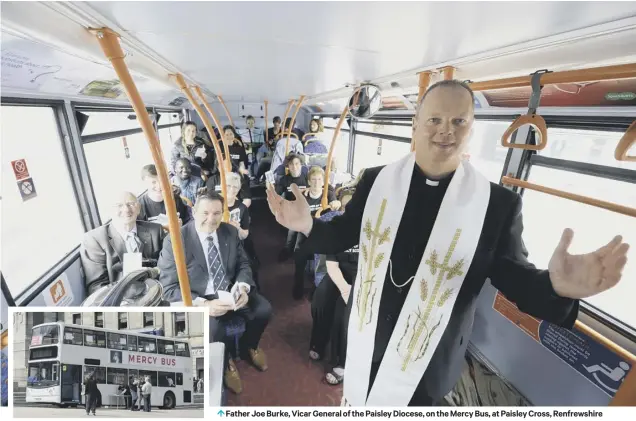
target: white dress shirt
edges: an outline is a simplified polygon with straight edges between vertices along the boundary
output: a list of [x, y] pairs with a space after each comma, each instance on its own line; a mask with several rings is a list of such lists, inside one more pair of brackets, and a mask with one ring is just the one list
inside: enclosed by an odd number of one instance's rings
[[[129, 231], [125, 231], [122, 226], [112, 225], [119, 234], [125, 243], [126, 247], [128, 253], [135, 253], [133, 246], [128, 238], [129, 238], [129, 233], [134, 233], [135, 236], [137, 236], [137, 228], [136, 223], [133, 228]], [[139, 251], [137, 252], [142, 252], [142, 246], [140, 240], [138, 242], [136, 241]]]

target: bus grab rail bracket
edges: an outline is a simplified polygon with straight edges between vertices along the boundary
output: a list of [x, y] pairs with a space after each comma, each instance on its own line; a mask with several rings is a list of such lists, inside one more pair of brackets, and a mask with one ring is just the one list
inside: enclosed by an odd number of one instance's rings
[[[542, 88], [541, 81], [542, 74], [551, 73], [546, 69], [533, 72], [531, 81], [532, 91], [529, 101], [527, 114], [517, 117], [504, 133], [502, 137], [502, 146], [512, 148], [537, 151], [544, 149], [547, 144], [547, 128], [545, 120], [541, 116], [536, 113], [540, 103], [541, 93]], [[528, 144], [515, 144], [510, 142], [510, 136], [522, 126], [527, 124], [532, 126], [539, 135], [539, 140], [536, 145]]]

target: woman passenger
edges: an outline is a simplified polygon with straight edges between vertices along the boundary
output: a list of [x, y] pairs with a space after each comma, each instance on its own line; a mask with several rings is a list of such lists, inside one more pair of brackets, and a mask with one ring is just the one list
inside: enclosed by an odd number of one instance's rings
[[249, 208], [251, 204], [251, 196], [249, 174], [249, 163], [245, 145], [243, 142], [241, 137], [232, 125], [227, 125], [223, 127], [224, 135], [223, 140], [227, 143], [231, 161], [232, 161], [232, 172], [238, 172], [242, 177], [241, 190], [241, 194], [244, 205]]
[[[321, 206], [324, 191], [323, 190], [325, 182], [325, 173], [323, 169], [319, 167], [313, 167], [309, 170], [308, 177], [309, 188], [303, 192], [307, 200], [312, 218]], [[293, 291], [293, 297], [296, 299], [301, 299], [303, 294], [304, 274], [306, 264], [308, 259], [314, 256], [298, 252], [305, 238], [304, 234], [298, 233], [295, 248], [294, 261], [295, 259], [295, 275]], [[332, 211], [336, 211], [340, 209], [341, 203], [337, 201], [333, 190], [328, 189], [327, 196], [328, 194], [327, 202]]]
[[175, 171], [175, 166], [178, 159], [183, 158], [187, 159], [198, 168], [193, 168], [192, 173], [201, 177], [201, 173], [208, 177], [218, 172], [217, 164], [217, 160], [213, 151], [206, 144], [203, 139], [197, 136], [197, 126], [191, 121], [186, 121], [182, 127], [182, 135], [174, 145], [171, 152], [170, 171]]

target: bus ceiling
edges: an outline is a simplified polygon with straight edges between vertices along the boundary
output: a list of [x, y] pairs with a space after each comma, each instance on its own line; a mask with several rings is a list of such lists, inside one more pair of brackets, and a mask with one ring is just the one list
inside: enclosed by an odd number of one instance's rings
[[[533, 21], [518, 19], [527, 7], [522, 4], [477, 3], [464, 5], [459, 14], [452, 3], [374, 3], [372, 7], [361, 7], [354, 3], [291, 3], [282, 8], [274, 8], [265, 3], [240, 3], [111, 2], [4, 2], [2, 15], [3, 47], [3, 92], [56, 94], [67, 97], [127, 103], [124, 91], [88, 28], [109, 28], [120, 35], [127, 65], [146, 105], [182, 106], [187, 103], [169, 75], [181, 74], [189, 85], [196, 85], [221, 113], [227, 108], [229, 122], [241, 115], [234, 103], [261, 103], [265, 100], [282, 107], [292, 98], [306, 95], [305, 106], [320, 104], [330, 112], [339, 113], [352, 88], [363, 82], [373, 83], [386, 92], [417, 92], [420, 72], [441, 70], [454, 68], [455, 78], [479, 83], [483, 80], [525, 76], [542, 67], [555, 71], [636, 62], [636, 56], [630, 46], [636, 41], [636, 5], [632, 2], [588, 2], [577, 4], [577, 19], [554, 20], [553, 16], [566, 16], [571, 7], [568, 3], [550, 2], [532, 4]], [[291, 25], [307, 15], [320, 22], [322, 31], [281, 31], [262, 25], [244, 25], [238, 37], [233, 23], [238, 15], [248, 21], [260, 22], [276, 18], [284, 25]], [[368, 26], [376, 18], [382, 21], [400, 20], [402, 31], [394, 31], [391, 26]], [[451, 16], [462, 29], [441, 23], [439, 16]], [[212, 29], [206, 21], [212, 14], [217, 24]], [[224, 57], [241, 57], [234, 64]], [[357, 16], [343, 22], [342, 16]]]

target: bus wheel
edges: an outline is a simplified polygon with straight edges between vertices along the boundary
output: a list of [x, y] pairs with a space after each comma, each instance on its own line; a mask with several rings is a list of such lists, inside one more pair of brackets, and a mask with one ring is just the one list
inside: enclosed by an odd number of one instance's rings
[[172, 409], [174, 408], [176, 404], [176, 400], [174, 394], [171, 392], [167, 392], [164, 396], [163, 403], [163, 407], [166, 409]]

